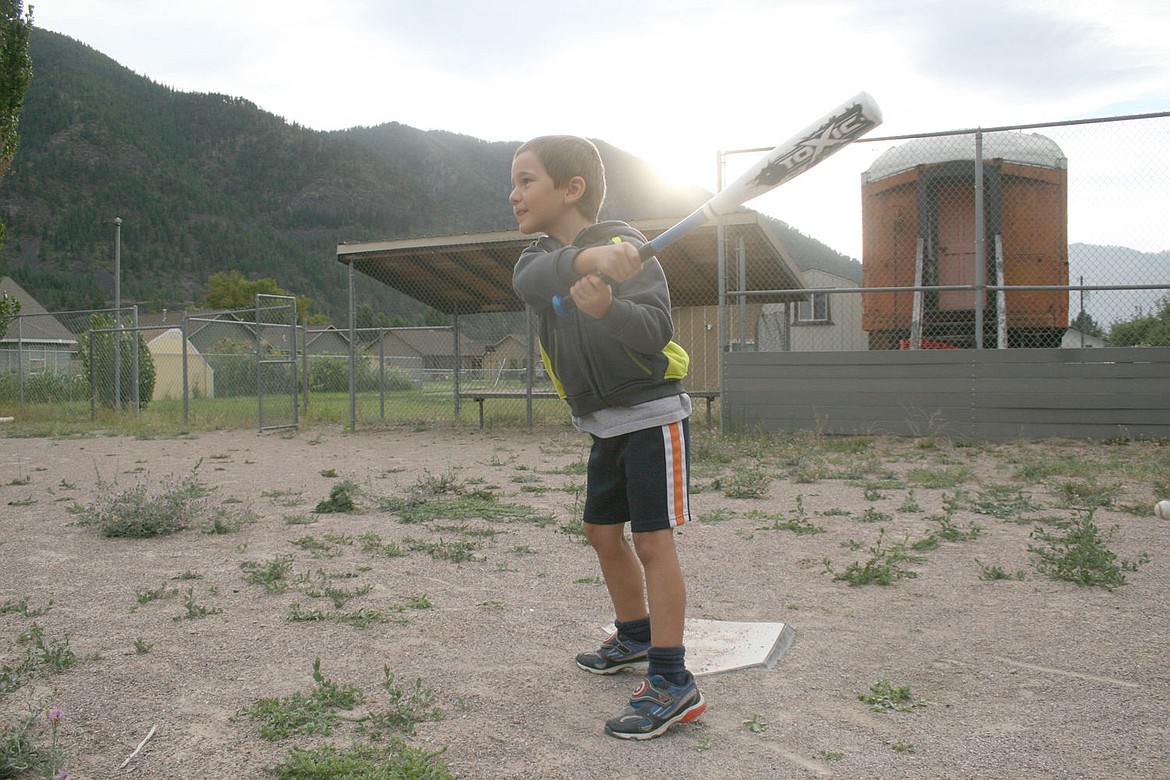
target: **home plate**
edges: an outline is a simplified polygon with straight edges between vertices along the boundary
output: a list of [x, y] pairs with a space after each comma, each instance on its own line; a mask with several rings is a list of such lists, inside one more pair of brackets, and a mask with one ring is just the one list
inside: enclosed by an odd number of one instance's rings
[[[716, 674], [752, 668], [772, 669], [791, 645], [794, 638], [794, 630], [785, 623], [755, 622], [737, 622], [703, 619], [687, 619], [685, 623], [686, 667], [696, 676]], [[615, 627], [611, 624], [605, 630], [611, 634]]]

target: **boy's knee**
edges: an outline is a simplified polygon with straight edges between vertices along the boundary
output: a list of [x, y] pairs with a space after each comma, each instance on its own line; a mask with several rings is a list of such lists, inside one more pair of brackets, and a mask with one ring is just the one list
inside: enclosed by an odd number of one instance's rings
[[636, 553], [644, 565], [664, 556], [676, 557], [673, 534], [673, 529], [668, 528], [657, 531], [636, 533], [632, 535]]

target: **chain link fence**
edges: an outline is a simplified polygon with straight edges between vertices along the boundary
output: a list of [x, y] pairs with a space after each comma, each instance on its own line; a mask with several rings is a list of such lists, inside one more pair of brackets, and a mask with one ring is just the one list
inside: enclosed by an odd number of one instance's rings
[[[732, 338], [761, 351], [802, 351], [970, 348], [1069, 348], [1165, 344], [1170, 307], [1170, 168], [1170, 115], [1154, 115], [881, 139], [846, 150], [859, 163], [863, 244], [860, 278], [847, 278], [823, 268], [804, 266], [803, 277], [810, 291], [795, 304], [753, 304], [760, 295], [742, 286], [734, 306], [745, 316]], [[826, 208], [843, 193], [826, 193]]]
[[[710, 422], [711, 403], [721, 391], [724, 353], [1135, 346], [1170, 343], [1170, 121], [1170, 114], [873, 139], [854, 143], [813, 172], [751, 205], [798, 221], [811, 214], [828, 221], [812, 238], [794, 227], [746, 210], [668, 250], [661, 259], [671, 287], [676, 340], [692, 356], [687, 388], [696, 399], [696, 423]], [[264, 298], [252, 308], [226, 312], [139, 316], [137, 310], [19, 314], [0, 343], [0, 415], [65, 420], [135, 415], [163, 428], [253, 426], [261, 429], [325, 423], [355, 428], [384, 425], [524, 425], [567, 422], [568, 412], [556, 397], [534, 345], [533, 324], [510, 293], [510, 269], [526, 239], [492, 233], [428, 284], [458, 288], [476, 313], [437, 315], [418, 298], [366, 273], [350, 273], [349, 322], [315, 329], [297, 326], [293, 299]], [[650, 237], [674, 223], [675, 218], [634, 222]], [[826, 248], [852, 245], [856, 234], [862, 262]], [[414, 257], [426, 259], [442, 239], [427, 239]], [[408, 327], [399, 323], [425, 321], [434, 325]]]

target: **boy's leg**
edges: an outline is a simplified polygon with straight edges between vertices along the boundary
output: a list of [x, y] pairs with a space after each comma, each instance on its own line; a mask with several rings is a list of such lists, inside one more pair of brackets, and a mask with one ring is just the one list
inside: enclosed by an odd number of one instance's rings
[[639, 558], [625, 537], [625, 524], [601, 525], [586, 522], [584, 533], [596, 552], [603, 577], [615, 609], [616, 619], [623, 622], [633, 621], [646, 617], [645, 583]]
[[686, 600], [685, 585], [672, 529], [688, 520], [689, 427], [686, 420], [635, 436], [627, 459], [634, 469], [629, 476], [629, 484], [638, 488], [631, 492], [631, 523], [636, 554], [644, 570], [652, 628], [653, 645], [647, 652], [649, 668], [647, 676], [631, 697], [629, 704], [621, 713], [606, 722], [606, 734], [625, 739], [651, 739], [661, 734], [676, 723], [693, 721], [706, 709], [706, 703], [686, 665], [683, 641]]
[[596, 650], [586, 651], [577, 655], [576, 662], [581, 669], [597, 674], [613, 674], [629, 667], [644, 667], [647, 663], [647, 655], [650, 643], [650, 623], [645, 600], [645, 586], [641, 564], [624, 534], [624, 524], [605, 524], [585, 523], [585, 532], [597, 555], [606, 585], [615, 609], [615, 632]]
[[677, 554], [672, 528], [663, 530], [633, 534], [637, 557], [645, 571], [645, 580], [651, 620], [653, 643], [655, 647], [681, 647], [683, 643], [686, 597], [685, 583]]

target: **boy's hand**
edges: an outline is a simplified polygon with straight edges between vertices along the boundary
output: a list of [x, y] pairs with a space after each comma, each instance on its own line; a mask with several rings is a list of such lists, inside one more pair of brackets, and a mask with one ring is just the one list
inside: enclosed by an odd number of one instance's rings
[[642, 262], [637, 248], [632, 244], [623, 242], [621, 243], [611, 243], [585, 249], [578, 254], [574, 266], [575, 270], [583, 275], [598, 273], [616, 282], [622, 282], [636, 275], [642, 268]]
[[570, 289], [570, 294], [576, 309], [596, 319], [605, 318], [613, 304], [613, 293], [611, 285], [597, 273], [590, 273], [577, 281]]

